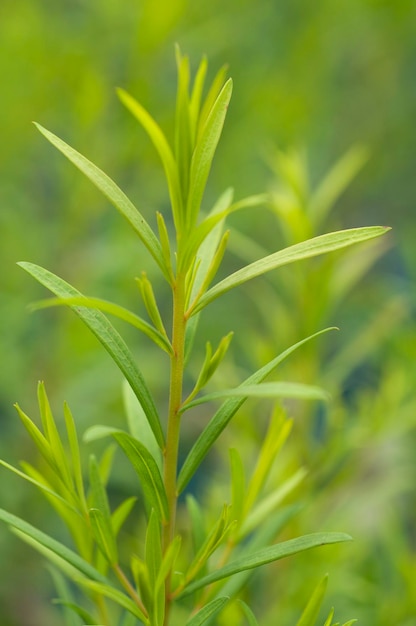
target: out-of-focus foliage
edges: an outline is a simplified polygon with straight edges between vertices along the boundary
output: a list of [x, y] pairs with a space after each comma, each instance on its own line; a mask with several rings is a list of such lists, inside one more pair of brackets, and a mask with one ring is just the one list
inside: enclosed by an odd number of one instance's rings
[[[343, 620], [354, 614], [365, 624], [410, 626], [416, 612], [411, 595], [415, 565], [414, 466], [415, 310], [415, 190], [414, 163], [416, 92], [413, 78], [416, 65], [416, 6], [413, 0], [322, 0], [318, 2], [257, 0], [201, 3], [187, 0], [90, 0], [2, 0], [0, 7], [0, 65], [2, 81], [0, 104], [0, 348], [1, 352], [0, 383], [1, 457], [23, 457], [28, 441], [20, 438], [11, 405], [19, 397], [29, 410], [38, 378], [46, 379], [52, 397], [68, 398], [82, 430], [97, 419], [108, 422], [120, 407], [120, 380], [96, 344], [69, 314], [54, 310], [28, 316], [26, 304], [45, 295], [14, 263], [28, 259], [53, 269], [79, 287], [107, 297], [128, 292], [118, 283], [121, 275], [127, 283], [143, 269], [134, 238], [96, 191], [54, 154], [32, 127], [31, 119], [45, 124], [107, 171], [149, 215], [167, 203], [167, 194], [152, 146], [118, 104], [113, 87], [123, 86], [151, 109], [164, 127], [173, 128], [169, 104], [176, 88], [172, 50], [175, 40], [196, 60], [206, 52], [213, 67], [229, 62], [236, 92], [210, 183], [213, 197], [232, 183], [238, 196], [262, 191], [274, 181], [268, 165], [276, 147], [307, 146], [312, 189], [338, 157], [357, 143], [369, 148], [370, 159], [337, 204], [325, 227], [384, 223], [394, 226], [393, 246], [335, 309], [333, 298], [313, 292], [313, 271], [332, 271], [321, 266], [305, 275], [301, 301], [285, 300], [270, 281], [255, 287], [275, 324], [276, 346], [282, 348], [328, 321], [342, 327], [344, 352], [336, 352], [336, 339], [328, 338], [320, 355], [312, 353], [306, 363], [292, 363], [300, 379], [310, 379], [333, 388], [336, 397], [329, 416], [301, 416], [295, 428], [296, 450], [313, 474], [305, 494], [312, 520], [332, 519], [357, 538], [348, 564], [324, 563], [310, 591], [329, 568], [329, 592]], [[42, 597], [50, 579], [28, 551], [0, 534], [1, 569], [0, 610], [4, 626], [28, 626], [56, 624], [56, 613]], [[244, 306], [254, 326], [236, 367], [252, 371], [271, 346], [259, 346], [255, 327], [265, 322], [255, 293], [253, 301], [240, 295], [230, 296], [206, 324], [214, 343], [224, 332], [224, 321]], [[257, 220], [246, 219], [244, 232], [254, 234], [263, 248], [273, 251], [281, 237], [281, 223], [262, 209]], [[0, 497], [7, 507], [26, 511], [37, 496], [15, 479], [0, 482]], [[136, 347], [147, 363], [147, 381], [157, 390], [162, 366], [143, 339]], [[298, 592], [295, 577], [277, 592], [292, 624], [300, 617], [290, 615], [290, 595]], [[55, 523], [37, 503], [34, 516], [50, 527]], [[305, 560], [304, 577], [316, 572], [317, 562]], [[115, 478], [114, 490], [123, 489], [123, 476]], [[251, 440], [261, 435], [246, 425]], [[139, 296], [130, 290], [132, 303]], [[286, 281], [299, 280], [294, 273]]]

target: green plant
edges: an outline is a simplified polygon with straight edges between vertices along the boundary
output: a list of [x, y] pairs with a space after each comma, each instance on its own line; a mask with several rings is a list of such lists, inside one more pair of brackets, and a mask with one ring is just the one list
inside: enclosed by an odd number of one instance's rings
[[[244, 463], [236, 441], [230, 452], [231, 496], [229, 505], [217, 502], [214, 520], [203, 508], [201, 500], [188, 491], [185, 505], [178, 504], [216, 440], [248, 398], [289, 399], [327, 401], [326, 391], [309, 384], [279, 381], [264, 382], [280, 363], [304, 345], [330, 329], [315, 332], [284, 350], [239, 385], [202, 393], [226, 355], [233, 333], [224, 336], [215, 350], [207, 341], [204, 361], [197, 376], [187, 365], [197, 336], [199, 316], [220, 296], [252, 279], [294, 262], [337, 250], [385, 234], [387, 227], [357, 228], [320, 235], [270, 254], [212, 284], [222, 263], [230, 232], [223, 227], [227, 216], [242, 209], [257, 207], [267, 200], [265, 193], [234, 202], [232, 190], [227, 190], [207, 214], [201, 210], [206, 184], [231, 97], [232, 83], [221, 69], [203, 98], [207, 62], [202, 60], [191, 89], [189, 60], [177, 51], [178, 80], [174, 149], [148, 112], [122, 89], [118, 91], [122, 101], [147, 132], [161, 158], [169, 192], [171, 216], [156, 215], [158, 236], [137, 208], [105, 173], [53, 134], [38, 125], [39, 131], [100, 189], [131, 226], [155, 262], [171, 295], [172, 311], [170, 328], [160, 309], [151, 281], [145, 273], [136, 280], [149, 321], [117, 304], [85, 296], [61, 278], [30, 262], [19, 265], [57, 296], [35, 306], [69, 305], [101, 342], [127, 381], [128, 430], [98, 425], [86, 431], [84, 443], [108, 437], [112, 441], [99, 460], [90, 455], [88, 488], [85, 484], [81, 452], [74, 420], [68, 406], [64, 404], [65, 438], [59, 432], [43, 384], [39, 384], [38, 397], [42, 430], [17, 406], [19, 416], [42, 456], [38, 468], [24, 461], [20, 470], [3, 461], [3, 465], [39, 488], [57, 512], [71, 535], [72, 548], [4, 510], [0, 510], [0, 517], [21, 538], [45, 555], [54, 565], [54, 576], [68, 624], [132, 625], [141, 623], [150, 626], [210, 624], [237, 598], [257, 567], [315, 547], [350, 540], [345, 533], [319, 532], [272, 543], [299, 508], [281, 506], [282, 498], [298, 484], [302, 471], [295, 472], [279, 492], [267, 493], [267, 480], [277, 456], [290, 433], [291, 422], [281, 407], [274, 411], [251, 478], [245, 478]], [[164, 352], [169, 363], [169, 398], [166, 418], [153, 397], [130, 349], [104, 314], [112, 315], [132, 325]], [[137, 498], [131, 495], [113, 510], [106, 487], [116, 443], [137, 473], [141, 491], [132, 544], [127, 547], [120, 538], [121, 528], [128, 520]], [[178, 460], [182, 421], [199, 417], [202, 404], [222, 402], [189, 450], [182, 465]], [[297, 626], [314, 625], [325, 583], [319, 584]], [[238, 603], [239, 618], [257, 624], [251, 609], [242, 601]], [[332, 612], [324, 624], [331, 624]]]

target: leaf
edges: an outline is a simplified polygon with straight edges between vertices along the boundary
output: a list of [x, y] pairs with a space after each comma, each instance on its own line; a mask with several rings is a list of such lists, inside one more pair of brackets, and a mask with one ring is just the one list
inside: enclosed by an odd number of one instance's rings
[[163, 165], [168, 185], [172, 208], [175, 224], [177, 229], [181, 226], [182, 203], [179, 178], [177, 166], [172, 151], [164, 134], [158, 125], [148, 112], [130, 95], [122, 89], [118, 89], [117, 92], [120, 99], [127, 108], [140, 123], [150, 138], [156, 149]]
[[50, 444], [51, 451], [57, 472], [68, 489], [73, 490], [74, 485], [72, 476], [68, 465], [66, 453], [63, 445], [54, 419], [52, 413], [44, 385], [41, 381], [38, 385], [38, 403], [45, 435]]
[[201, 61], [196, 74], [192, 91], [189, 104], [189, 112], [191, 125], [192, 141], [192, 145], [194, 145], [196, 140], [202, 95], [208, 65], [206, 56], [204, 56]]
[[174, 566], [180, 550], [182, 540], [180, 535], [177, 535], [174, 539], [169, 545], [163, 557], [156, 582], [156, 588], [161, 588], [163, 585], [170, 572]]
[[214, 374], [225, 356], [234, 333], [232, 332], [222, 338], [217, 349], [213, 355], [212, 352], [212, 348], [210, 342], [206, 342], [206, 353], [205, 358], [193, 390], [185, 404], [189, 405], [190, 400], [204, 387]]
[[221, 597], [211, 601], [201, 609], [191, 619], [186, 622], [186, 626], [201, 626], [209, 619], [215, 616], [222, 610], [229, 600], [229, 597]]
[[118, 557], [117, 548], [113, 532], [104, 515], [101, 510], [93, 508], [89, 509], [89, 517], [94, 537], [99, 548], [111, 566], [117, 565]]
[[160, 470], [162, 471], [162, 454], [142, 407], [127, 381], [123, 381], [122, 391], [123, 397], [123, 402], [127, 417], [128, 429], [131, 435], [136, 439], [142, 442], [152, 455], [157, 463]]
[[72, 469], [74, 476], [74, 480], [80, 501], [85, 511], [87, 508], [84, 487], [80, 452], [78, 438], [74, 420], [68, 404], [64, 402], [64, 415], [69, 444], [71, 452], [72, 465]]
[[210, 112], [225, 82], [228, 69], [226, 64], [219, 69], [212, 82], [207, 95], [203, 103], [199, 117], [197, 137], [200, 137], [203, 131]]
[[176, 59], [178, 79], [176, 106], [175, 133], [175, 154], [177, 166], [178, 167], [182, 198], [186, 198], [188, 193], [189, 175], [189, 167], [193, 146], [190, 114], [189, 91], [190, 75], [189, 58], [180, 54], [179, 46], [176, 46]]
[[53, 145], [81, 171], [110, 201], [120, 213], [128, 222], [139, 236], [145, 246], [161, 269], [164, 275], [168, 278], [168, 271], [165, 264], [160, 244], [156, 236], [145, 219], [120, 188], [115, 184], [113, 180], [109, 177], [95, 165], [55, 135], [35, 122], [35, 125], [38, 129], [46, 138]]
[[246, 488], [244, 465], [238, 449], [234, 448], [230, 448], [229, 451], [231, 471], [231, 488], [232, 496], [231, 500], [233, 517], [237, 520], [238, 525], [241, 524], [243, 517], [243, 512], [245, 504]]
[[287, 419], [284, 410], [278, 405], [273, 411], [266, 434], [263, 440], [255, 468], [251, 475], [250, 483], [245, 501], [245, 512], [248, 513], [251, 509], [262, 489], [270, 473], [273, 464], [280, 450], [287, 440], [292, 429], [293, 420]]
[[52, 577], [54, 585], [59, 595], [59, 599], [53, 599], [52, 602], [63, 606], [64, 610], [63, 609], [65, 624], [67, 626], [80, 626], [81, 621], [80, 621], [79, 616], [83, 616], [83, 621], [92, 625], [97, 624], [93, 617], [73, 602], [73, 599], [67, 582], [63, 575], [55, 567], [48, 566], [48, 569]]
[[224, 540], [227, 535], [235, 525], [235, 520], [231, 519], [231, 507], [228, 505], [224, 505], [220, 516], [207, 535], [198, 550], [188, 568], [185, 579], [184, 585], [196, 577], [196, 576], [205, 565], [209, 558]]
[[90, 461], [90, 496], [91, 506], [89, 513], [93, 533], [99, 547], [111, 565], [118, 563], [118, 557], [116, 541], [112, 526], [111, 515], [107, 494], [105, 488], [101, 479], [98, 465], [95, 456], [91, 454]]
[[133, 507], [137, 500], [137, 497], [132, 496], [123, 501], [120, 505], [116, 508], [111, 517], [112, 526], [115, 536], [117, 536], [121, 528], [131, 511]]
[[43, 300], [31, 305], [30, 309], [34, 310], [56, 306], [83, 307], [106, 312], [122, 320], [141, 331], [153, 341], [157, 345], [170, 355], [173, 355], [173, 350], [166, 336], [147, 322], [137, 315], [129, 310], [119, 305], [99, 298], [82, 296], [73, 296], [75, 297], [53, 298]]
[[301, 616], [296, 625], [297, 626], [315, 626], [318, 616], [323, 600], [326, 591], [328, 579], [328, 575], [325, 575], [323, 579], [319, 583], [314, 590]]
[[369, 156], [367, 149], [362, 146], [354, 146], [340, 159], [335, 164], [327, 174], [312, 195], [309, 205], [308, 210], [315, 225], [322, 223], [327, 216], [331, 208], [338, 198], [367, 161]]
[[145, 542], [145, 560], [148, 574], [149, 584], [152, 596], [152, 604], [151, 615], [156, 626], [162, 626], [164, 618], [165, 606], [165, 590], [163, 585], [157, 585], [159, 574], [161, 568], [162, 562], [161, 529], [158, 517], [153, 509], [151, 512], [148, 523]]
[[[226, 401], [215, 414], [195, 443], [189, 453], [180, 471], [178, 479], [178, 493], [181, 493], [216, 440], [232, 418], [245, 401], [245, 397], [239, 398], [235, 397]], [[306, 338], [295, 344], [276, 357], [246, 380], [243, 385], [250, 385], [257, 384], [264, 380], [280, 363], [299, 347], [314, 338], [335, 328], [328, 328]]]
[[324, 626], [330, 626], [332, 625], [332, 621], [334, 614], [334, 608], [332, 608], [324, 624]]
[[225, 84], [217, 98], [209, 114], [200, 137], [198, 140], [192, 157], [191, 166], [188, 200], [186, 210], [186, 214], [188, 226], [193, 226], [196, 222], [211, 165], [220, 136], [222, 131], [228, 106], [232, 92], [232, 81], [230, 78]]
[[148, 505], [155, 510], [160, 521], [165, 522], [168, 518], [168, 506], [166, 494], [162, 478], [156, 462], [153, 457], [143, 444], [126, 433], [117, 432], [112, 435], [123, 450], [133, 466], [139, 478]]
[[258, 503], [246, 518], [238, 534], [238, 541], [243, 538], [253, 530], [258, 527], [274, 513], [276, 509], [281, 503], [301, 482], [308, 473], [304, 468], [300, 467], [295, 473], [278, 488], [273, 490], [270, 494]]
[[227, 397], [242, 397], [247, 398], [251, 397], [264, 398], [292, 398], [314, 400], [322, 400], [327, 401], [329, 398], [329, 394], [319, 387], [305, 384], [290, 382], [272, 382], [253, 385], [242, 385], [236, 388], [230, 389], [226, 389], [210, 393], [185, 404], [181, 409], [181, 413], [195, 406], [215, 400]]
[[162, 561], [162, 551], [160, 533], [160, 523], [153, 509], [150, 515], [147, 527], [145, 546], [145, 559], [149, 575], [149, 581], [152, 589], [154, 589]]
[[[78, 605], [73, 602], [68, 601], [60, 599], [54, 599], [51, 601], [55, 604], [61, 605], [70, 609], [75, 614], [82, 618], [83, 622], [90, 626], [99, 626], [99, 623], [84, 609]], [[81, 624], [78, 620], [75, 624]]]
[[62, 544], [31, 525], [23, 520], [0, 508], [0, 519], [18, 531], [23, 535], [31, 539], [33, 543], [45, 548], [55, 554], [71, 566], [92, 580], [99, 581], [105, 583], [106, 579], [96, 569], [74, 552]]
[[201, 310], [211, 302], [233, 288], [277, 268], [297, 261], [344, 248], [350, 245], [377, 237], [389, 231], [389, 227], [374, 226], [346, 230], [329, 233], [298, 243], [267, 256], [237, 271], [218, 283], [203, 295], [193, 310], [193, 314]]
[[246, 603], [241, 600], [238, 600], [238, 605], [239, 603], [247, 619], [249, 626], [259, 626], [258, 622], [254, 614], [250, 608]]
[[312, 548], [351, 540], [350, 536], [343, 533], [317, 533], [306, 535], [277, 544], [252, 553], [234, 561], [212, 572], [206, 576], [192, 583], [181, 593], [179, 597], [187, 596], [199, 589], [205, 587], [210, 584], [246, 570], [253, 569]]
[[[78, 315], [102, 344], [126, 378], [140, 402], [160, 447], [164, 448], [164, 437], [156, 407], [143, 377], [134, 360], [132, 355], [124, 341], [108, 320], [100, 311], [75, 306], [71, 309]], [[84, 296], [68, 283], [47, 270], [31, 263], [21, 262], [20, 266], [56, 295], [61, 298]]]
[[42, 491], [56, 499], [63, 505], [71, 510], [71, 512], [78, 514], [78, 512], [75, 507], [59, 494], [57, 493], [46, 484], [39, 481], [4, 461], [0, 459], [0, 465], [8, 469], [17, 475], [23, 478], [34, 485]]
[[[268, 518], [247, 541], [239, 545], [234, 552], [235, 556], [239, 558], [252, 553], [269, 545], [298, 513], [302, 508], [299, 504], [295, 504], [281, 508], [274, 516]], [[256, 574], [256, 570], [246, 570], [234, 575], [232, 578], [225, 581], [221, 586], [221, 594], [229, 596], [233, 599], [242, 589], [246, 589], [250, 579]]]
[[55, 463], [52, 452], [50, 444], [46, 438], [43, 434], [26, 413], [25, 414], [17, 403], [14, 405], [22, 422], [24, 426], [34, 442], [43, 457], [54, 470], [56, 469]]
[[146, 616], [138, 605], [125, 594], [112, 586], [91, 580], [81, 579], [77, 583], [101, 596], [107, 597], [117, 604], [125, 609], [147, 624], [149, 624]]

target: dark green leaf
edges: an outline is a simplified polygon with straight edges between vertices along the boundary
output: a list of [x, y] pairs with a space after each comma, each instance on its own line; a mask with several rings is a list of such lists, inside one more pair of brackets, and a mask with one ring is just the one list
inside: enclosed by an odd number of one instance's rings
[[143, 444], [126, 433], [116, 432], [113, 436], [119, 444], [132, 464], [139, 477], [146, 500], [149, 507], [154, 509], [158, 516], [159, 520], [166, 521], [168, 517], [168, 505], [165, 490], [160, 472], [156, 462], [153, 457]]

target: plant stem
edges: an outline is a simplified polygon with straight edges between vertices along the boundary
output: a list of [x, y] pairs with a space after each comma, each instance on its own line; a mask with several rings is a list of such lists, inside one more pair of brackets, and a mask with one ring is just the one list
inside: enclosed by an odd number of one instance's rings
[[[171, 358], [169, 405], [166, 444], [164, 458], [164, 483], [167, 497], [169, 517], [163, 529], [162, 543], [164, 552], [166, 551], [174, 537], [175, 529], [177, 501], [177, 470], [180, 433], [180, 423], [181, 417], [179, 411], [182, 404], [182, 397], [184, 362], [185, 329], [186, 325], [185, 314], [185, 272], [178, 272], [173, 290], [173, 311], [172, 340], [173, 354]], [[167, 626], [169, 618], [170, 596], [170, 575], [166, 581], [166, 601], [165, 622]]]

